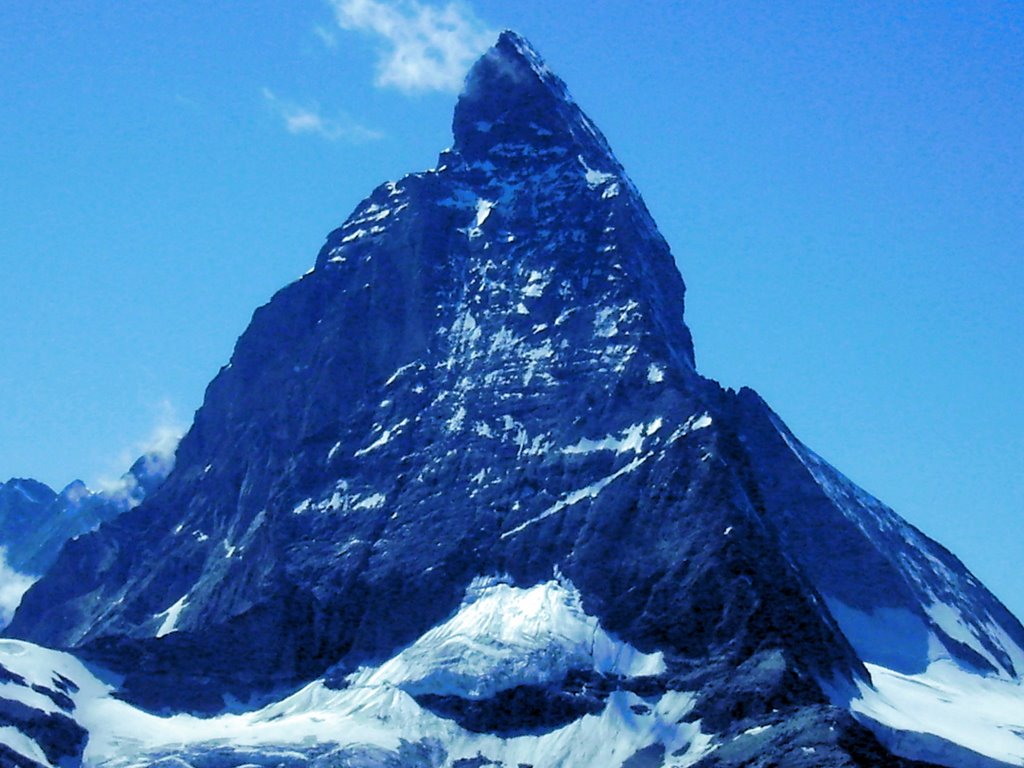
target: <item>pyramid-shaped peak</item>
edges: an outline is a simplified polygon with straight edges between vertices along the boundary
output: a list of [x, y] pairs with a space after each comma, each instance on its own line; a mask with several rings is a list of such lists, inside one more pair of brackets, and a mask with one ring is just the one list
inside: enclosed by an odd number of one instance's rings
[[607, 142], [586, 115], [579, 109], [562, 80], [553, 73], [530, 42], [516, 32], [504, 30], [496, 42], [470, 69], [456, 107], [453, 122], [455, 149], [470, 160], [485, 156], [496, 146], [525, 145], [539, 150], [559, 146], [592, 160], [611, 155]]

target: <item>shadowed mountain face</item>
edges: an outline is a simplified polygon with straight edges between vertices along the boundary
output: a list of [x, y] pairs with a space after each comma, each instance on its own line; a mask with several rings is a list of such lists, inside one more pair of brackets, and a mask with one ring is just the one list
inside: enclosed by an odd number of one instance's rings
[[[794, 706], [820, 725], [831, 692], [866, 680], [865, 661], [918, 672], [938, 653], [970, 667], [1016, 679], [1024, 667], [1024, 629], [955, 559], [808, 451], [752, 391], [730, 392], [696, 373], [691, 337], [683, 321], [684, 285], [667, 245], [606, 141], [524, 39], [507, 32], [471, 71], [453, 117], [454, 147], [440, 156], [437, 168], [378, 187], [328, 239], [312, 271], [257, 310], [227, 366], [213, 380], [168, 480], [142, 505], [67, 546], [55, 566], [27, 594], [7, 634], [98, 658], [126, 675], [124, 695], [156, 708], [217, 709], [225, 696], [252, 697], [329, 673], [329, 680], [388, 658], [452, 616], [475, 578], [497, 575], [526, 588], [557, 576], [574, 585], [588, 614], [640, 651], [664, 653], [666, 668], [651, 686], [704, 692], [699, 712], [719, 731], [744, 718]], [[425, 701], [484, 730], [516, 731], [500, 719], [515, 706], [570, 719], [603, 705], [591, 685], [589, 699], [553, 700], [527, 686], [495, 704], [470, 704], [433, 693]], [[829, 765], [878, 748], [851, 720], [842, 731], [858, 734]], [[896, 646], [883, 637], [894, 616], [904, 629]]]

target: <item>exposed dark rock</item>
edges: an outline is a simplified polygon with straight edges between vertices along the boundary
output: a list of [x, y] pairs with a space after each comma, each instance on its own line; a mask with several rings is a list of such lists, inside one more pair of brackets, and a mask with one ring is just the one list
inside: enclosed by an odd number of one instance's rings
[[41, 764], [24, 756], [2, 743], [0, 743], [0, 766], [4, 766], [4, 768], [44, 768]]
[[44, 712], [33, 708], [15, 700], [0, 698], [0, 725], [13, 727], [37, 743], [49, 761], [55, 765], [70, 761], [73, 765], [79, 761], [87, 739], [87, 732], [71, 718], [62, 714]]

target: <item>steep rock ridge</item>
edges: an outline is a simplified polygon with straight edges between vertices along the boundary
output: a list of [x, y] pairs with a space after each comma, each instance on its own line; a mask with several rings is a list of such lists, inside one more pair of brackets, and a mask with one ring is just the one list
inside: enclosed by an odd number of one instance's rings
[[1024, 671], [1024, 627], [947, 549], [932, 541], [875, 498], [860, 489], [794, 437], [774, 412], [751, 390], [742, 390], [737, 397], [741, 439], [746, 447], [767, 516], [780, 534], [783, 546], [824, 597], [861, 659], [907, 674], [923, 672], [931, 662], [948, 658], [969, 671], [1020, 681]]
[[[919, 672], [939, 660], [997, 677], [1013, 701], [1021, 670], [1021, 627], [959, 563], [803, 447], [754, 393], [726, 391], [695, 373], [692, 341], [683, 320], [684, 286], [667, 245], [604, 138], [523, 38], [506, 32], [470, 72], [452, 122], [455, 141], [434, 169], [381, 185], [328, 237], [311, 271], [258, 309], [179, 447], [175, 471], [143, 504], [67, 545], [53, 568], [27, 594], [7, 633], [104, 662], [125, 676], [120, 696], [158, 711], [216, 711], [244, 700], [259, 723], [314, 710], [315, 718], [402, 714], [371, 742], [381, 765], [527, 763], [530, 739], [548, 739], [550, 758], [590, 765], [578, 737], [618, 738], [614, 764], [903, 765], [838, 703], [888, 734], [891, 713], [871, 689], [868, 670]], [[275, 760], [280, 754], [158, 742], [146, 747], [199, 767]], [[469, 622], [484, 607], [537, 612], [524, 620], [537, 647], [504, 638], [501, 621]], [[595, 644], [616, 648], [643, 667], [594, 662]], [[479, 684], [497, 670], [515, 683], [496, 689]], [[192, 719], [189, 726], [214, 734], [221, 718]], [[453, 652], [453, 633], [484, 627]], [[591, 648], [564, 644], [586, 626]], [[320, 745], [295, 765], [328, 758]]]

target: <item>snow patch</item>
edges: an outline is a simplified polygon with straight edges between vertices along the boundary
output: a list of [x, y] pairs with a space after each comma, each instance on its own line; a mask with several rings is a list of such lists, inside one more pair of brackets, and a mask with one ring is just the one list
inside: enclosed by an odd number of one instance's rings
[[584, 454], [606, 450], [621, 453], [629, 451], [640, 453], [643, 449], [645, 436], [653, 435], [662, 425], [662, 420], [658, 418], [647, 424], [633, 424], [625, 429], [616, 436], [609, 434], [603, 438], [597, 439], [582, 438], [575, 444], [562, 448], [562, 452], [566, 454]]
[[353, 509], [376, 509], [382, 507], [386, 500], [386, 496], [379, 493], [375, 493], [353, 504]]
[[713, 421], [711, 417], [705, 412], [699, 416], [695, 415], [689, 417], [686, 422], [675, 430], [669, 439], [669, 442], [674, 442], [683, 437], [696, 431], [704, 429], [712, 425]]
[[385, 445], [409, 423], [409, 419], [405, 418], [397, 424], [383, 431], [379, 437], [371, 444], [355, 452], [354, 457], [360, 457]]
[[502, 539], [508, 538], [519, 533], [530, 526], [560, 512], [566, 508], [584, 500], [596, 498], [609, 484], [620, 477], [633, 471], [643, 464], [653, 454], [648, 454], [636, 458], [615, 472], [585, 487], [568, 494], [540, 514], [501, 534]]
[[524, 297], [537, 298], [543, 295], [544, 290], [550, 282], [548, 278], [540, 271], [533, 270], [529, 274], [526, 285], [522, 292]]
[[707, 428], [713, 423], [711, 417], [706, 413], [705, 413], [694, 421], [690, 427], [689, 431], [692, 432]]
[[517, 686], [558, 682], [571, 670], [591, 669], [601, 674], [631, 677], [658, 675], [666, 670], [662, 653], [645, 654], [604, 631], [597, 620], [584, 612], [579, 592], [569, 583], [553, 580], [526, 589], [479, 580], [473, 583], [454, 617], [423, 635], [414, 644], [380, 667], [360, 670], [347, 679], [351, 686], [397, 686], [414, 695], [428, 693], [480, 699]]
[[975, 651], [989, 662], [996, 669], [1002, 669], [1002, 665], [984, 645], [974, 630], [955, 606], [946, 603], [934, 602], [924, 608], [926, 613], [944, 633], [954, 640], [962, 643]]
[[584, 175], [587, 185], [590, 189], [594, 189], [604, 184], [617, 178], [614, 174], [604, 172], [590, 168], [581, 154], [578, 159], [584, 170]]
[[620, 185], [616, 182], [608, 185], [604, 190], [601, 195], [602, 199], [610, 199], [616, 197], [620, 192]]
[[459, 405], [455, 410], [450, 418], [446, 422], [444, 426], [445, 430], [450, 433], [458, 432], [462, 429], [467, 413], [465, 406]]
[[613, 316], [615, 311], [613, 308], [600, 308], [595, 315], [594, 324], [594, 331], [595, 335], [605, 338], [609, 338], [618, 334], [618, 326]]
[[385, 381], [384, 386], [389, 388], [400, 377], [407, 371], [415, 367], [417, 363], [410, 363], [400, 367]]
[[353, 232], [343, 237], [340, 242], [344, 244], [348, 243], [363, 237], [370, 233], [367, 230], [360, 228]]
[[[904, 674], [870, 663], [866, 664], [873, 686], [861, 682], [859, 696], [849, 704], [852, 712], [898, 752], [909, 757], [935, 758], [936, 737], [990, 758], [1013, 765], [1024, 764], [1024, 682], [966, 672], [954, 662], [943, 660], [931, 664], [921, 674]], [[961, 764], [964, 756], [949, 755], [950, 764]]]
[[471, 240], [479, 237], [483, 234], [482, 227], [489, 217], [496, 204], [494, 201], [485, 200], [481, 198], [476, 201], [474, 220], [473, 226], [465, 230], [467, 235]]
[[481, 227], [489, 217], [491, 212], [495, 205], [495, 203], [491, 201], [480, 199], [477, 204], [476, 208], [475, 227]]
[[0, 744], [4, 744], [23, 757], [28, 759], [48, 768], [52, 768], [52, 765], [39, 745], [33, 740], [12, 726], [0, 726]]
[[154, 618], [164, 617], [161, 625], [156, 632], [155, 637], [160, 638], [177, 631], [177, 625], [181, 612], [188, 603], [188, 594], [184, 595], [166, 610], [154, 616]]

